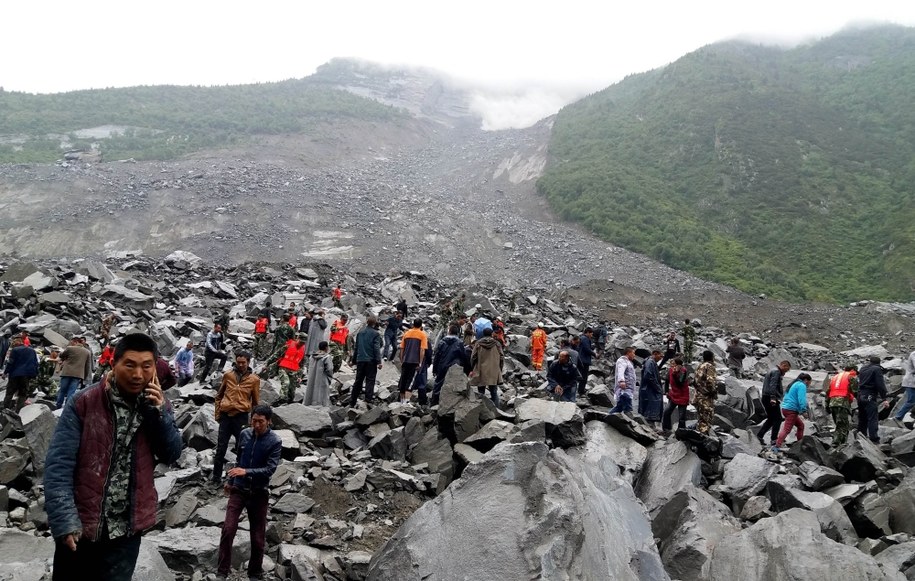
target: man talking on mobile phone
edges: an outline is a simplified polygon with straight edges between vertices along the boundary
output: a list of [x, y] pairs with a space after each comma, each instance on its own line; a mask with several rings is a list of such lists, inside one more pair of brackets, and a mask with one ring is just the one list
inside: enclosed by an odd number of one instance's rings
[[165, 398], [156, 378], [157, 344], [143, 332], [126, 335], [115, 347], [112, 371], [102, 377], [99, 383], [78, 393], [67, 401], [49, 446], [44, 477], [45, 506], [51, 531], [56, 543], [53, 568], [53, 580], [102, 579], [110, 581], [130, 580], [134, 572], [143, 532], [155, 525], [158, 498], [154, 485], [154, 469], [157, 462], [171, 464], [177, 460], [182, 450], [182, 440], [175, 423], [171, 405]]

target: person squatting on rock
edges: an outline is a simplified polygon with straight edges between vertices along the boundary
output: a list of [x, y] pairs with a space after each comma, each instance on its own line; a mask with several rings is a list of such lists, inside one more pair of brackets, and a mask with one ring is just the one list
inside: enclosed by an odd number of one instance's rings
[[878, 424], [879, 408], [887, 406], [887, 390], [883, 374], [880, 356], [871, 356], [868, 364], [861, 368], [858, 374], [858, 430], [861, 434], [865, 434], [873, 443], [879, 443]]
[[158, 385], [155, 372], [157, 346], [153, 338], [141, 333], [132, 333], [120, 340], [115, 350], [113, 370], [97, 384], [81, 391], [67, 401], [53, 434], [47, 454], [44, 479], [45, 506], [51, 531], [56, 543], [53, 570], [53, 580], [85, 580], [128, 581], [132, 578], [143, 532], [156, 524], [158, 503], [154, 480], [156, 463], [172, 464], [179, 458], [182, 448], [181, 436], [175, 424], [172, 407]]
[[846, 442], [850, 426], [851, 403], [855, 400], [858, 388], [857, 368], [853, 365], [846, 365], [844, 370], [831, 378], [827, 395], [827, 406], [831, 414], [836, 427], [832, 444], [837, 447], [842, 445]]
[[173, 364], [177, 373], [177, 386], [182, 387], [192, 380], [194, 373], [194, 365], [193, 342], [189, 340], [184, 347], [180, 348], [173, 360]]
[[675, 357], [668, 371], [668, 403], [664, 411], [662, 419], [662, 429], [665, 434], [669, 434], [672, 429], [672, 414], [675, 408], [678, 413], [678, 429], [686, 429], [687, 406], [689, 402], [689, 386], [688, 373], [681, 357]]
[[900, 409], [894, 417], [897, 422], [901, 423], [905, 416], [915, 405], [915, 351], [912, 351], [903, 363], [904, 375], [901, 385], [905, 388], [906, 398], [904, 403]]
[[765, 446], [765, 433], [770, 430], [770, 447], [775, 445], [780, 426], [783, 420], [780, 404], [783, 396], [782, 378], [791, 368], [791, 363], [785, 360], [780, 362], [777, 366], [768, 372], [764, 379], [761, 396], [761, 401], [767, 416], [765, 421], [757, 433], [757, 438], [761, 444]]
[[632, 402], [636, 381], [635, 371], [633, 363], [635, 356], [635, 348], [631, 346], [625, 348], [624, 355], [618, 358], [615, 364], [615, 393], [616, 405], [607, 413], [610, 414], [632, 412]]
[[703, 434], [708, 434], [712, 427], [714, 416], [714, 404], [717, 397], [717, 374], [714, 362], [714, 355], [711, 351], [707, 350], [702, 353], [703, 362], [698, 368], [695, 375], [695, 393], [694, 402], [698, 415], [697, 431]]
[[330, 336], [330, 352], [333, 363], [333, 371], [337, 372], [341, 369], [343, 361], [348, 357], [348, 352], [347, 341], [349, 336], [348, 317], [345, 313], [331, 325]]
[[[504, 364], [504, 353], [502, 343], [493, 337], [494, 331], [492, 327], [484, 328], [482, 338], [474, 343], [471, 356], [471, 363], [473, 370], [471, 374], [471, 384], [476, 386], [478, 391], [481, 396], [485, 394], [487, 388], [489, 391], [491, 400], [498, 408], [499, 404], [499, 386], [503, 382], [502, 375]], [[574, 389], [571, 396], [570, 401], [574, 401]]]
[[282, 449], [282, 439], [271, 429], [273, 412], [270, 406], [261, 404], [252, 410], [250, 427], [241, 432], [237, 465], [229, 470], [225, 491], [228, 496], [225, 518], [222, 528], [218, 553], [217, 578], [225, 580], [231, 571], [232, 547], [242, 510], [246, 510], [248, 519], [251, 549], [247, 570], [248, 579], [260, 579], [262, 575], [268, 508], [270, 496], [268, 487], [271, 478], [280, 462]]
[[463, 370], [469, 365], [469, 358], [461, 336], [461, 324], [453, 323], [449, 326], [447, 335], [441, 338], [435, 348], [432, 364], [434, 381], [430, 405], [435, 406], [439, 404], [441, 390], [444, 385], [447, 374], [449, 368], [455, 365], [460, 365]]
[[204, 367], [200, 376], [200, 382], [204, 382], [210, 373], [210, 369], [214, 361], [218, 359], [219, 363], [217, 369], [217, 373], [221, 373], [225, 365], [228, 358], [226, 353], [223, 349], [224, 338], [221, 325], [216, 323], [212, 331], [208, 333], [205, 340]]
[[275, 351], [273, 355], [265, 362], [264, 367], [259, 375], [263, 375], [273, 363], [277, 363], [276, 373], [281, 385], [281, 397], [288, 403], [293, 403], [297, 387], [301, 384], [306, 350], [305, 341], [306, 337], [305, 333], [299, 333], [295, 339], [288, 340], [286, 344]]
[[642, 368], [639, 395], [638, 411], [654, 428], [656, 423], [662, 421], [663, 393], [658, 365], [663, 356], [660, 350], [654, 350], [649, 358], [645, 360]]
[[84, 383], [87, 379], [91, 378], [91, 361], [92, 357], [90, 351], [82, 345], [78, 338], [74, 337], [60, 355], [62, 363], [60, 384], [56, 404], [57, 408], [61, 408], [67, 399], [73, 395]]
[[580, 377], [580, 373], [577, 367], [572, 361], [569, 350], [561, 350], [556, 360], [552, 362], [548, 368], [547, 375], [547, 390], [557, 400], [574, 402], [576, 397], [575, 393]]
[[800, 373], [796, 380], [790, 386], [781, 405], [784, 420], [775, 445], [772, 449], [773, 452], [779, 453], [783, 447], [785, 440], [793, 427], [797, 427], [796, 439], [801, 440], [804, 435], [805, 425], [803, 419], [807, 417], [807, 389], [810, 385], [812, 378], [808, 373]]
[[726, 349], [727, 357], [726, 363], [730, 373], [734, 377], [738, 379], [743, 379], [743, 362], [746, 356], [746, 352], [744, 348], [740, 343], [740, 339], [734, 336]]
[[260, 378], [250, 369], [251, 355], [245, 351], [236, 355], [234, 367], [224, 374], [215, 398], [215, 417], [219, 427], [212, 477], [213, 482], [221, 484], [226, 452], [230, 436], [235, 439], [237, 456], [240, 434], [249, 425], [249, 414], [260, 402]]
[[403, 335], [400, 346], [401, 354], [401, 372], [398, 387], [401, 403], [408, 403], [412, 396], [410, 390], [416, 371], [424, 360], [426, 350], [428, 347], [428, 339], [422, 328], [423, 324], [422, 319], [415, 319], [412, 328]]
[[12, 339], [11, 344], [12, 348], [8, 352], [4, 373], [8, 378], [3, 405], [4, 409], [11, 409], [18, 413], [24, 406], [30, 391], [30, 383], [38, 374], [39, 362], [38, 357], [34, 350], [24, 344], [20, 336]]
[[547, 335], [543, 328], [543, 323], [539, 322], [536, 328], [532, 331], [530, 339], [531, 361], [533, 369], [537, 371], [542, 370], [547, 346]]
[[327, 341], [321, 341], [318, 345], [318, 351], [311, 356], [311, 361], [308, 366], [308, 377], [303, 405], [330, 407], [330, 386], [333, 379], [334, 368], [332, 356], [328, 352], [329, 346]]
[[366, 321], [366, 325], [355, 334], [354, 347], [350, 365], [355, 367], [356, 374], [350, 398], [350, 407], [355, 407], [364, 385], [365, 393], [365, 400], [367, 404], [372, 404], [374, 397], [374, 391], [377, 373], [383, 366], [382, 339], [378, 329], [379, 325], [377, 317], [369, 316]]

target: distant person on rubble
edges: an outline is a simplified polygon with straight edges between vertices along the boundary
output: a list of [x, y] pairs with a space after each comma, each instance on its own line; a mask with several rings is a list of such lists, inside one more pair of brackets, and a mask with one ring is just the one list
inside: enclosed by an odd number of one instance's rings
[[422, 319], [416, 319], [413, 323], [413, 327], [403, 335], [400, 346], [401, 354], [401, 373], [398, 385], [401, 403], [409, 403], [412, 397], [411, 386], [419, 366], [423, 363], [428, 345], [428, 337], [422, 329], [423, 325]]
[[283, 313], [280, 324], [275, 328], [274, 335], [273, 346], [271, 350], [271, 356], [276, 353], [279, 349], [283, 348], [287, 345], [288, 341], [294, 338], [296, 334], [295, 330], [289, 323], [289, 313]]
[[348, 358], [348, 340], [349, 336], [348, 317], [345, 313], [331, 325], [330, 338], [330, 351], [333, 362], [333, 370], [335, 373], [340, 371], [343, 361]]
[[38, 375], [39, 367], [39, 359], [34, 350], [23, 344], [21, 337], [15, 337], [11, 343], [12, 347], [8, 354], [4, 374], [8, 378], [3, 405], [4, 409], [10, 409], [18, 413], [24, 406], [29, 395], [30, 383]]
[[880, 356], [873, 356], [869, 358], [869, 363], [861, 368], [858, 374], [858, 433], [865, 434], [873, 443], [879, 443], [878, 427], [879, 413], [880, 408], [887, 406], [887, 389], [883, 374]]
[[310, 363], [311, 356], [316, 354], [320, 349], [320, 344], [327, 341], [326, 332], [327, 326], [327, 322], [324, 317], [326, 312], [322, 309], [317, 309], [313, 311], [313, 316], [309, 326], [307, 343], [306, 348], [306, 368]]
[[212, 331], [208, 333], [205, 340], [204, 367], [199, 379], [201, 383], [205, 381], [209, 374], [214, 361], [218, 360], [217, 372], [221, 373], [227, 361], [228, 357], [226, 353], [223, 349], [224, 341], [221, 324], [216, 323]]
[[397, 353], [398, 347], [398, 337], [403, 325], [403, 314], [399, 311], [395, 311], [387, 318], [384, 337], [383, 357], [389, 361], [393, 361]]
[[74, 337], [60, 355], [62, 363], [60, 384], [56, 404], [57, 408], [63, 407], [65, 401], [75, 393], [87, 379], [91, 379], [91, 352], [82, 345], [78, 338]]
[[639, 412], [654, 429], [656, 423], [662, 420], [663, 406], [663, 391], [658, 364], [663, 356], [660, 350], [653, 350], [650, 357], [645, 360], [642, 369], [639, 390]]
[[173, 360], [173, 364], [177, 373], [177, 383], [178, 387], [183, 387], [193, 379], [194, 371], [194, 363], [193, 342], [188, 340], [184, 347], [180, 348]]
[[440, 400], [440, 392], [444, 385], [448, 371], [452, 366], [460, 365], [462, 369], [468, 366], [469, 360], [466, 349], [460, 336], [461, 328], [460, 324], [454, 323], [449, 326], [447, 335], [439, 340], [435, 348], [432, 365], [434, 381], [430, 405], [434, 406], [438, 405]]
[[[492, 327], [484, 329], [482, 338], [475, 342], [473, 348], [471, 356], [471, 364], [473, 368], [471, 375], [471, 383], [475, 386], [482, 397], [488, 388], [492, 402], [499, 407], [499, 386], [503, 381], [504, 353], [502, 345], [499, 341], [495, 339]], [[574, 392], [571, 397], [574, 402]]]
[[692, 362], [696, 335], [695, 328], [689, 319], [685, 319], [684, 326], [681, 331], [684, 338], [684, 351], [683, 353], [686, 358], [687, 365]]
[[698, 368], [695, 375], [695, 390], [694, 402], [698, 415], [697, 431], [703, 434], [708, 434], [712, 429], [714, 417], [714, 404], [717, 397], [717, 373], [714, 362], [714, 355], [711, 351], [707, 350], [702, 353], [703, 362]]
[[296, 391], [302, 380], [303, 369], [305, 365], [304, 361], [306, 357], [306, 333], [299, 333], [295, 339], [291, 339], [282, 347], [276, 350], [265, 363], [263, 368], [259, 374], [263, 376], [273, 363], [277, 364], [276, 372], [281, 386], [281, 395], [286, 403], [293, 403]]
[[261, 313], [255, 322], [253, 348], [253, 356], [258, 359], [262, 359], [269, 355], [267, 351], [269, 339], [269, 319], [265, 314]]
[[369, 316], [364, 327], [356, 333], [351, 364], [357, 370], [350, 398], [350, 407], [355, 407], [364, 387], [366, 403], [370, 405], [373, 403], [377, 371], [383, 368], [382, 339], [378, 329], [379, 325], [377, 317]]
[[249, 413], [260, 403], [260, 377], [253, 373], [250, 367], [251, 355], [246, 352], [241, 352], [236, 355], [234, 367], [224, 374], [215, 398], [215, 419], [219, 425], [218, 436], [212, 478], [213, 483], [221, 483], [226, 452], [230, 438], [234, 438], [237, 452], [241, 432], [249, 425]]
[[547, 336], [544, 330], [544, 324], [540, 321], [532, 332], [530, 339], [531, 361], [534, 370], [539, 371], [543, 369], [543, 363], [547, 346]]
[[318, 346], [318, 351], [310, 356], [311, 360], [308, 366], [308, 376], [303, 404], [309, 406], [317, 406], [330, 407], [330, 386], [333, 379], [334, 367], [332, 356], [328, 352], [328, 341], [321, 341]]
[[343, 309], [342, 298], [344, 293], [342, 288], [340, 284], [337, 284], [335, 288], [333, 289], [332, 294], [333, 303], [336, 308]]
[[734, 378], [743, 379], [743, 362], [746, 357], [746, 352], [738, 337], [733, 337], [726, 350], [727, 356], [727, 364], [729, 371]]
[[846, 365], [842, 371], [831, 378], [827, 395], [827, 406], [831, 414], [836, 427], [833, 439], [833, 446], [837, 448], [846, 442], [850, 426], [851, 403], [855, 401], [858, 389], [857, 367], [853, 365]]
[[557, 359], [552, 362], [549, 367], [547, 373], [547, 390], [555, 399], [561, 401], [574, 402], [576, 397], [576, 392], [580, 374], [577, 367], [572, 361], [568, 350], [561, 350], [558, 355]]
[[631, 346], [625, 348], [623, 355], [617, 359], [615, 366], [615, 397], [616, 401], [615, 405], [607, 414], [627, 413], [632, 411], [632, 401], [636, 384], [636, 379], [635, 370], [633, 362], [635, 358], [635, 348]]

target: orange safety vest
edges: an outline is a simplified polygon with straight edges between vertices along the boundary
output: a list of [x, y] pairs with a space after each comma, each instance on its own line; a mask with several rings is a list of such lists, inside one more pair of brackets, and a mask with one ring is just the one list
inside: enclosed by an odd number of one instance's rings
[[268, 322], [266, 318], [259, 318], [255, 324], [255, 334], [264, 334], [267, 332]]
[[849, 379], [857, 375], [854, 371], [844, 371], [834, 376], [830, 381], [830, 385], [828, 397], [831, 398], [844, 398], [853, 399], [853, 396], [849, 392]]
[[296, 339], [290, 339], [286, 344], [287, 348], [282, 358], [279, 363], [279, 367], [295, 371], [299, 370], [301, 366], [301, 362], [305, 355], [306, 346], [303, 342], [300, 346]]
[[546, 333], [542, 329], [538, 329], [533, 332], [531, 339], [531, 346], [532, 350], [543, 350], [546, 348], [547, 338]]
[[345, 345], [349, 331], [347, 326], [338, 320], [332, 325], [330, 336], [330, 341], [340, 345]]
[[342, 298], [342, 289], [336, 287], [333, 291], [333, 295], [332, 295], [334, 299], [339, 300]]
[[289, 325], [294, 329], [298, 328], [297, 327], [297, 316], [293, 314], [291, 316], [290, 314]]

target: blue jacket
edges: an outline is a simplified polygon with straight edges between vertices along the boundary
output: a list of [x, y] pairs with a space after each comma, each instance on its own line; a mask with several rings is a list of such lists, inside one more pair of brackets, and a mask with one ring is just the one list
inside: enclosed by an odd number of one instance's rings
[[552, 391], [557, 385], [564, 389], [569, 389], [577, 385], [581, 377], [579, 370], [571, 361], [564, 365], [557, 359], [550, 364], [547, 377], [548, 383], [547, 390]]
[[439, 340], [438, 344], [435, 349], [432, 366], [434, 376], [439, 377], [445, 375], [451, 366], [459, 364], [465, 368], [469, 362], [462, 338], [454, 335], [448, 335]]
[[247, 471], [245, 477], [234, 477], [229, 479], [229, 485], [243, 489], [266, 489], [272, 476], [280, 462], [282, 447], [282, 439], [270, 428], [263, 436], [257, 437], [252, 428], [246, 428], [240, 435], [238, 448], [241, 452], [238, 457], [237, 467], [243, 468]]
[[782, 409], [799, 413], [807, 412], [806, 384], [801, 381], [795, 381], [789, 388], [782, 403]]
[[483, 337], [484, 330], [488, 328], [492, 330], [493, 326], [492, 321], [487, 318], [483, 317], [479, 317], [473, 324], [474, 327], [475, 337], [478, 340]]
[[583, 334], [580, 337], [580, 343], [578, 349], [579, 358], [578, 363], [579, 369], [589, 368], [592, 362], [593, 352], [590, 338]]
[[36, 377], [38, 374], [38, 359], [35, 351], [31, 348], [23, 345], [10, 350], [5, 370], [9, 377]]
[[354, 357], [356, 362], [371, 362], [377, 364], [381, 363], [382, 359], [382, 339], [378, 330], [374, 328], [366, 326], [359, 330], [356, 334], [354, 342]]

